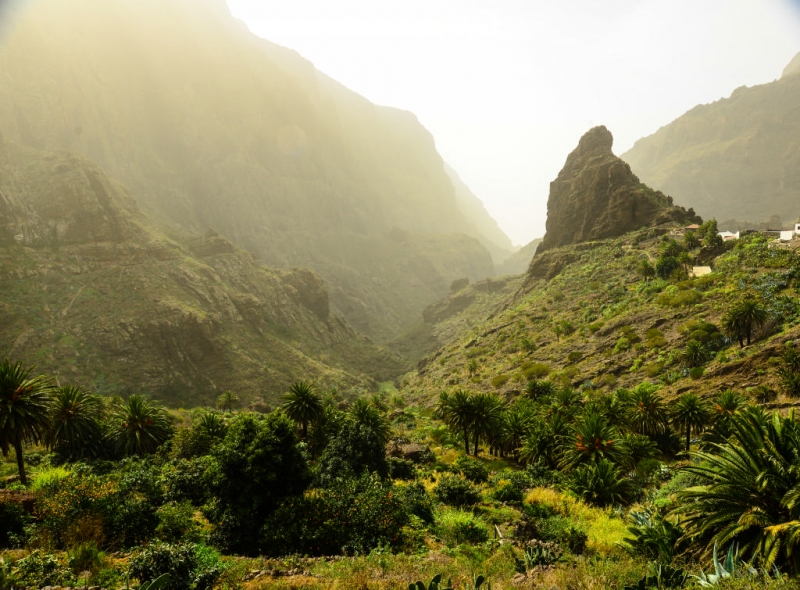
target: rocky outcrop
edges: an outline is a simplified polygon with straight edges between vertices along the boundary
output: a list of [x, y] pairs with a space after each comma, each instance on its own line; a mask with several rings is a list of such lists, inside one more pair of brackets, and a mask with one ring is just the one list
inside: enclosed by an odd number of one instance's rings
[[612, 153], [613, 136], [603, 125], [589, 130], [581, 139], [578, 146], [568, 157], [565, 165], [550, 187], [546, 233], [537, 250], [537, 256], [545, 251], [565, 245], [616, 237], [639, 228], [673, 222], [685, 223], [701, 221], [691, 209], [687, 210], [674, 205], [672, 198], [645, 185], [633, 174], [629, 165]]

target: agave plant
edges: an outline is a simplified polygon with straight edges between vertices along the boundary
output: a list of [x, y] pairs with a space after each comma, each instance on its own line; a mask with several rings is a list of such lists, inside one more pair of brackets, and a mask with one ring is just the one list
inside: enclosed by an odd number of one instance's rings
[[[707, 574], [701, 570], [699, 576], [692, 576], [696, 584], [702, 587], [714, 587], [719, 585], [720, 581], [727, 578], [752, 577], [757, 576], [759, 572], [749, 564], [743, 562], [739, 559], [738, 552], [738, 546], [731, 545], [724, 560], [720, 561], [718, 557], [718, 550], [716, 542], [713, 549], [713, 559], [714, 573]], [[765, 577], [769, 577], [769, 573], [764, 571]]]

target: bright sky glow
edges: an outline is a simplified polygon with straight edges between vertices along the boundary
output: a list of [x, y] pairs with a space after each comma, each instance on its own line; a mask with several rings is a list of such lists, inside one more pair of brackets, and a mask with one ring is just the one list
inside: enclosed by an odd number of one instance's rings
[[604, 123], [614, 135], [617, 155], [694, 106], [728, 96], [736, 87], [773, 81], [800, 48], [800, 0], [572, 0], [565, 2], [538, 0], [338, 0], [227, 0], [232, 12], [260, 36], [298, 51], [319, 69], [371, 101], [412, 111], [435, 137], [440, 152], [478, 196], [514, 242], [521, 245], [543, 234], [549, 185], [582, 134], [592, 126]]

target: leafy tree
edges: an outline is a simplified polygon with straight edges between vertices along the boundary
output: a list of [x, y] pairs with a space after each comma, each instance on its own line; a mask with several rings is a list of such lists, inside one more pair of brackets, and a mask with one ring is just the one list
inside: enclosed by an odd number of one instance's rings
[[765, 324], [769, 316], [767, 311], [761, 302], [753, 298], [747, 298], [734, 305], [722, 318], [721, 325], [726, 334], [731, 337], [735, 337], [739, 342], [740, 346], [744, 348], [744, 342], [746, 339], [747, 346], [751, 344], [752, 332], [754, 328], [759, 328]]
[[51, 426], [44, 439], [48, 447], [65, 458], [72, 460], [97, 457], [101, 451], [100, 447], [102, 434], [101, 421], [103, 417], [103, 406], [100, 398], [79, 387], [63, 386], [54, 390], [51, 420]]
[[714, 249], [722, 246], [723, 240], [719, 233], [717, 221], [713, 218], [701, 224], [698, 232], [703, 238], [703, 245], [708, 248]]
[[629, 426], [632, 431], [641, 434], [652, 437], [662, 433], [667, 429], [668, 415], [661, 396], [657, 393], [658, 387], [649, 383], [643, 383], [632, 390], [627, 403]]
[[134, 394], [125, 402], [118, 403], [112, 410], [109, 437], [116, 451], [124, 455], [138, 455], [151, 454], [174, 434], [174, 427], [166, 410], [149, 400], [145, 396]]
[[287, 496], [300, 496], [310, 481], [310, 475], [305, 457], [299, 446], [293, 422], [279, 412], [262, 417], [252, 414], [239, 415], [230, 425], [224, 440], [211, 450], [212, 464], [209, 469], [209, 490], [215, 499], [208, 512], [209, 519], [215, 526], [212, 537], [221, 546], [234, 553], [252, 554], [257, 552], [260, 530], [266, 520]]
[[783, 571], [796, 576], [800, 571], [800, 466], [800, 435], [793, 411], [786, 418], [776, 412], [769, 416], [759, 408], [751, 407], [731, 417], [731, 435], [728, 440], [713, 447], [713, 452], [697, 452], [693, 454], [696, 463], [683, 468], [699, 479], [701, 484], [678, 492], [679, 505], [674, 514], [683, 517], [682, 523], [688, 536], [704, 544], [707, 553], [716, 545], [723, 547], [736, 543], [743, 557], [762, 567], [778, 566]]
[[686, 430], [686, 451], [690, 450], [690, 441], [691, 431], [700, 432], [708, 425], [711, 416], [707, 404], [698, 396], [692, 393], [688, 393], [681, 396], [674, 405], [670, 413], [673, 426]]
[[302, 426], [302, 436], [305, 441], [308, 436], [308, 424], [313, 423], [319, 418], [323, 410], [322, 400], [310, 383], [301, 381], [293, 384], [284, 396], [284, 401], [283, 408], [287, 416]]
[[463, 433], [465, 449], [465, 453], [469, 455], [469, 438], [472, 427], [474, 411], [472, 396], [462, 389], [457, 389], [451, 394], [443, 391], [440, 395], [439, 402], [435, 413], [435, 417], [442, 420], [447, 426], [457, 433]]
[[227, 409], [228, 413], [232, 413], [232, 409], [240, 403], [240, 399], [234, 392], [230, 390], [226, 390], [217, 398], [216, 403], [218, 409], [223, 410], [223, 411]]
[[51, 397], [51, 385], [45, 376], [30, 377], [34, 368], [24, 368], [21, 363], [12, 364], [6, 358], [0, 366], [0, 449], [4, 456], [8, 456], [9, 448], [14, 448], [20, 481], [24, 485], [28, 485], [23, 458], [23, 444], [40, 442], [44, 437], [50, 425]]
[[661, 246], [661, 255], [665, 257], [673, 257], [677, 258], [685, 251], [678, 242], [674, 239], [670, 239]]
[[321, 487], [329, 487], [335, 480], [359, 477], [365, 472], [375, 473], [382, 478], [388, 477], [389, 467], [386, 457], [386, 443], [382, 435], [367, 424], [358, 422], [351, 416], [345, 419], [340, 430], [328, 444], [321, 456], [315, 478], [315, 483]]
[[656, 263], [655, 270], [658, 277], [664, 280], [669, 279], [673, 272], [681, 267], [681, 264], [677, 258], [673, 256], [669, 256], [661, 255]]

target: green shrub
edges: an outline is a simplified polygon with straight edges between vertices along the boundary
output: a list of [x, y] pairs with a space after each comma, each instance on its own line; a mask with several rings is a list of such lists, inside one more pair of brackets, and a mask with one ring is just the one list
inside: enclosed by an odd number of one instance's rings
[[56, 556], [36, 550], [27, 556], [15, 562], [12, 571], [16, 584], [21, 587], [29, 587], [41, 588], [45, 586], [60, 586], [72, 584], [76, 581], [72, 571], [61, 563]]
[[509, 376], [504, 374], [494, 376], [491, 380], [491, 383], [494, 388], [497, 389], [501, 387], [507, 383], [509, 379]]
[[614, 352], [618, 354], [618, 353], [629, 350], [631, 346], [630, 340], [626, 337], [623, 336], [618, 339], [616, 343], [614, 348]]
[[588, 536], [585, 531], [575, 526], [573, 522], [568, 518], [561, 516], [550, 516], [550, 517], [538, 520], [535, 525], [539, 535], [540, 540], [554, 542], [568, 549], [575, 554], [581, 554], [585, 549], [588, 540]]
[[26, 525], [30, 522], [31, 518], [24, 510], [21, 504], [13, 501], [9, 498], [0, 497], [0, 548], [9, 548], [20, 546], [24, 539]]
[[393, 479], [397, 479], [409, 481], [415, 479], [416, 475], [416, 469], [415, 465], [412, 461], [394, 457], [388, 458], [389, 472], [389, 477]]
[[523, 498], [523, 493], [513, 482], [506, 480], [498, 480], [491, 489], [491, 498], [500, 502], [504, 502], [521, 503]]
[[97, 546], [94, 542], [80, 543], [68, 550], [68, 565], [71, 571], [77, 576], [83, 572], [88, 571], [93, 573], [98, 571], [102, 567], [106, 560], [105, 553], [99, 550]]
[[188, 502], [171, 502], [163, 505], [157, 511], [159, 522], [154, 533], [159, 540], [170, 543], [185, 542], [197, 542], [201, 541], [200, 525], [194, 519], [194, 507]]
[[543, 363], [534, 363], [528, 368], [523, 370], [523, 373], [526, 379], [530, 380], [537, 379], [542, 379], [551, 373], [551, 369], [547, 364]]
[[[403, 541], [401, 533], [409, 518], [406, 504], [397, 487], [373, 474], [364, 473], [359, 479], [338, 480], [326, 489], [313, 489], [301, 497], [287, 498], [278, 510], [267, 520], [261, 530], [260, 550], [263, 555], [279, 556], [293, 553], [313, 555], [325, 555], [367, 553], [379, 546], [401, 548]], [[416, 500], [423, 501], [422, 495], [416, 495]]]
[[646, 344], [648, 348], [664, 348], [667, 344], [667, 342], [662, 331], [657, 328], [652, 328], [647, 331], [646, 336], [647, 344]]
[[475, 483], [482, 483], [487, 481], [489, 474], [488, 470], [483, 463], [477, 460], [462, 456], [457, 459], [453, 466], [454, 471], [460, 473], [467, 479]]
[[171, 545], [166, 543], [155, 543], [138, 552], [130, 562], [129, 575], [141, 581], [148, 581], [166, 573], [171, 576], [171, 581], [165, 588], [169, 590], [210, 590], [222, 573], [223, 567], [219, 554], [210, 548], [192, 543]]
[[662, 293], [658, 298], [658, 304], [669, 307], [683, 307], [696, 304], [700, 302], [702, 298], [701, 294], [695, 290], [691, 289], [690, 290], [680, 291], [673, 293]]
[[567, 356], [567, 362], [571, 364], [574, 364], [580, 361], [583, 357], [582, 353], [578, 351], [571, 351]]
[[209, 456], [204, 456], [193, 459], [184, 459], [174, 460], [162, 468], [161, 477], [161, 483], [163, 487], [165, 501], [180, 502], [187, 501], [196, 506], [201, 506], [211, 499], [207, 483], [207, 478], [212, 460]]
[[468, 506], [476, 504], [480, 501], [480, 494], [477, 488], [468, 480], [462, 476], [443, 473], [434, 489], [434, 494], [437, 500], [445, 504], [453, 506]]
[[690, 378], [694, 380], [700, 379], [703, 376], [704, 372], [704, 368], [702, 367], [694, 367], [690, 369], [689, 374]]
[[434, 520], [434, 515], [433, 511], [434, 507], [433, 501], [424, 486], [420, 482], [415, 482], [408, 485], [404, 486], [398, 488], [398, 495], [404, 506], [405, 512], [421, 519], [424, 523], [431, 524]]
[[455, 545], [466, 543], [474, 544], [485, 542], [489, 537], [489, 531], [488, 527], [480, 518], [469, 512], [459, 510], [445, 509], [440, 513], [437, 524], [437, 529], [440, 537], [448, 543]]

